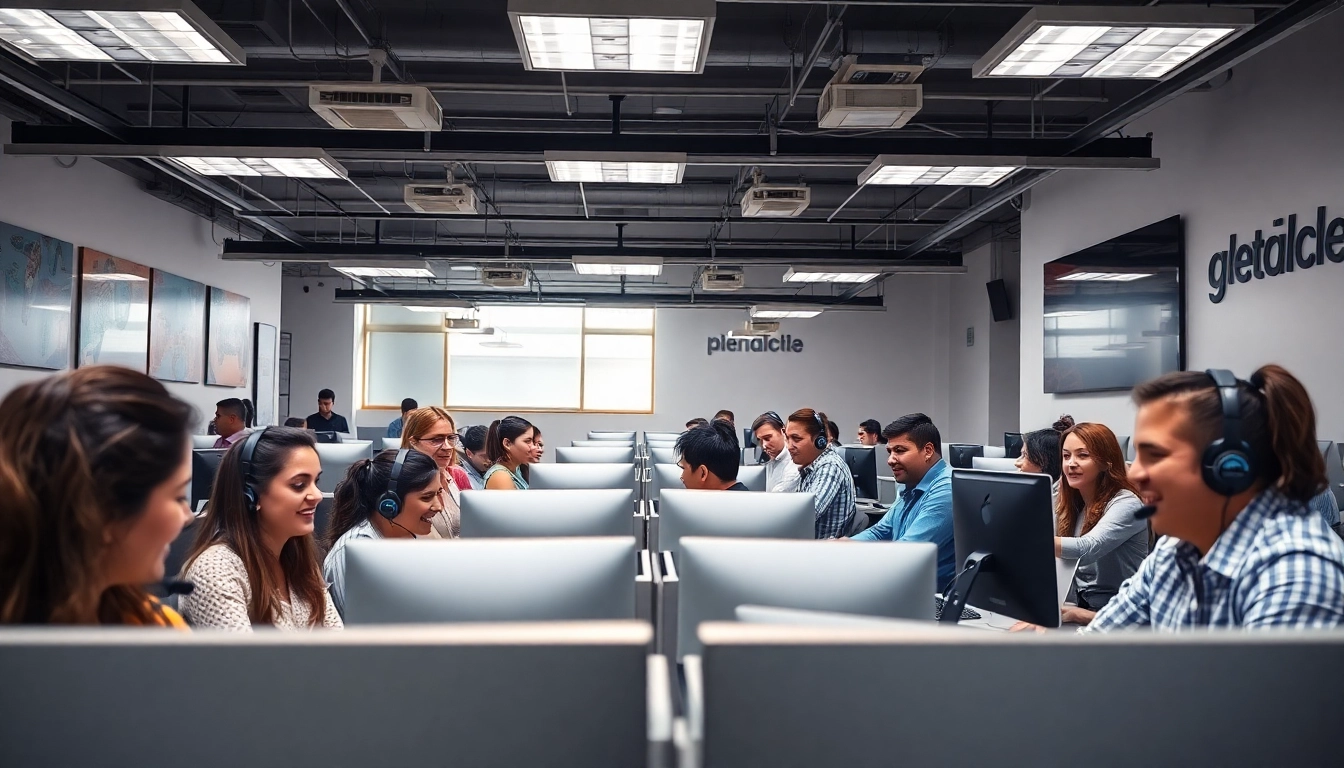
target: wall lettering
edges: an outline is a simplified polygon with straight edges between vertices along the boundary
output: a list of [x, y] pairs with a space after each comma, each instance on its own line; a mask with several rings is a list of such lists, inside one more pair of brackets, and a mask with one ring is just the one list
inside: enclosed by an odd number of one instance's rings
[[[1230, 235], [1228, 249], [1213, 254], [1208, 264], [1209, 300], [1216, 304], [1223, 301], [1233, 283], [1245, 283], [1326, 264], [1327, 259], [1335, 263], [1344, 263], [1344, 217], [1337, 217], [1327, 222], [1326, 207], [1321, 205], [1317, 210], [1314, 224], [1299, 225], [1296, 213], [1287, 217], [1286, 231], [1264, 237], [1263, 230], [1256, 230], [1253, 240], [1239, 244], [1236, 233]], [[1271, 224], [1275, 227], [1284, 227], [1285, 218], [1276, 218]]]
[[787, 334], [780, 337], [753, 337], [749, 338], [729, 337], [725, 335], [707, 337], [707, 355], [711, 356], [716, 352], [791, 353], [801, 353], [805, 347], [802, 340]]

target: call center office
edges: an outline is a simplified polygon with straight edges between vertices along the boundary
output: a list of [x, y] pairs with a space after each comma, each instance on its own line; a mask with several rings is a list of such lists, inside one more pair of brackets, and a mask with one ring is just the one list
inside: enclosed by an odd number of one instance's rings
[[[1, 225], [0, 455], [4, 764], [339, 764], [617, 765], [1044, 764], [1328, 764], [1340, 686], [1341, 540], [1337, 533], [1344, 417], [1328, 335], [1342, 281], [1332, 132], [1344, 83], [1330, 56], [1343, 23], [1330, 2], [1255, 8], [1126, 5], [1089, 8], [702, 2], [667, 8], [514, 1], [471, 5], [105, 2], [92, 12], [48, 0], [0, 7]], [[1070, 740], [1085, 669], [1088, 713], [1142, 739]], [[169, 746], [144, 721], [174, 723]]]

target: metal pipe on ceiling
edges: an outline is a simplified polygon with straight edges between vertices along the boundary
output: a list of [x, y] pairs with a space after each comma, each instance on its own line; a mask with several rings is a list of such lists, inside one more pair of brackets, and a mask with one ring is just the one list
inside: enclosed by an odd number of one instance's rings
[[[813, 47], [796, 78], [787, 102], [775, 120], [777, 125], [783, 122], [795, 104], [798, 96], [812, 71], [816, 66], [824, 48], [829, 41], [832, 35], [840, 26], [841, 19], [848, 8], [843, 5], [835, 15], [830, 14], [828, 5], [826, 20]], [[792, 52], [790, 52], [790, 72], [792, 78]]]
[[446, 300], [478, 302], [484, 304], [560, 304], [564, 303], [597, 306], [624, 306], [697, 309], [745, 309], [754, 305], [786, 302], [837, 311], [879, 311], [884, 309], [883, 297], [876, 296], [841, 299], [837, 296], [793, 295], [778, 293], [735, 293], [730, 295], [716, 296], [697, 293], [692, 301], [684, 287], [673, 287], [660, 291], [642, 289], [637, 292], [622, 288], [619, 283], [601, 284], [610, 290], [577, 292], [520, 290], [516, 291], [437, 289], [335, 289], [335, 303], [414, 304], [418, 301], [428, 304]]
[[[710, 224], [723, 221], [722, 216], [615, 216], [611, 215], [573, 216], [534, 214], [514, 214], [479, 216], [438, 215], [410, 213], [358, 213], [330, 211], [305, 211], [273, 216], [278, 219], [288, 218], [310, 220], [347, 220], [352, 219], [369, 220], [453, 223], [492, 223], [499, 222], [563, 224], [629, 224], [633, 226], [649, 225]], [[737, 225], [786, 226], [868, 226], [876, 224], [921, 227], [940, 226], [944, 221], [917, 221], [866, 219], [837, 219], [829, 221], [818, 218], [769, 218], [733, 217], [728, 220]], [[261, 214], [239, 213], [240, 217], [247, 218]], [[925, 215], [935, 208], [925, 209]]]

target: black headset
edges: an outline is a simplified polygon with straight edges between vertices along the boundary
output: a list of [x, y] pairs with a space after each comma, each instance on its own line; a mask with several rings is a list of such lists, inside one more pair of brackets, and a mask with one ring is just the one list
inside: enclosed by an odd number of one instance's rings
[[388, 520], [393, 520], [398, 516], [401, 510], [402, 501], [399, 491], [399, 481], [405, 461], [411, 449], [403, 448], [397, 451], [389, 477], [387, 489], [379, 498], [376, 505], [379, 513]]
[[1205, 447], [1201, 460], [1203, 481], [1219, 495], [1230, 497], [1248, 490], [1253, 484], [1257, 473], [1251, 447], [1242, 436], [1241, 413], [1241, 400], [1238, 380], [1230, 371], [1221, 369], [1210, 369], [1205, 372], [1213, 381], [1218, 390], [1222, 408], [1223, 435]]
[[256, 512], [259, 499], [254, 472], [253, 461], [255, 452], [262, 437], [268, 428], [262, 428], [251, 433], [244, 442], [240, 451], [239, 461], [243, 485], [243, 494], [249, 512]]
[[829, 437], [827, 433], [826, 425], [818, 412], [814, 411], [813, 417], [819, 428], [820, 432], [813, 438], [813, 445], [817, 450], [822, 451], [826, 449], [829, 444]]

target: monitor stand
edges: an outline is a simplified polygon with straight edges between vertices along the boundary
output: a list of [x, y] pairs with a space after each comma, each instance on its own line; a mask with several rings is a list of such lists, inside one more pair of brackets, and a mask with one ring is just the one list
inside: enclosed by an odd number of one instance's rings
[[990, 570], [993, 566], [993, 556], [989, 552], [977, 550], [967, 557], [964, 569], [954, 580], [953, 584], [945, 595], [943, 610], [938, 622], [955, 624], [959, 622], [975, 580], [982, 570]]

